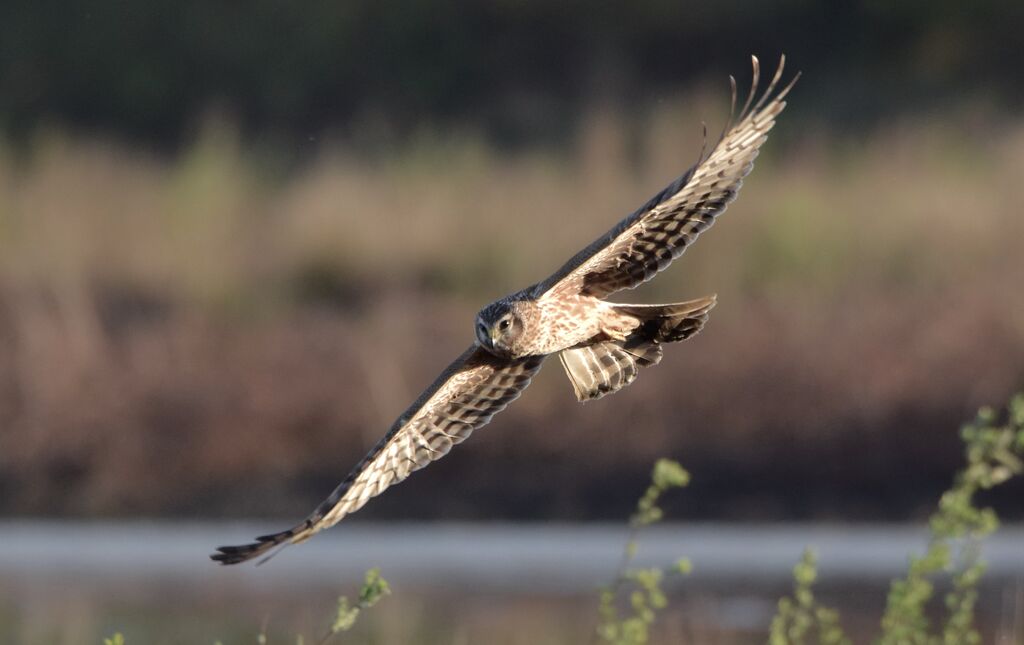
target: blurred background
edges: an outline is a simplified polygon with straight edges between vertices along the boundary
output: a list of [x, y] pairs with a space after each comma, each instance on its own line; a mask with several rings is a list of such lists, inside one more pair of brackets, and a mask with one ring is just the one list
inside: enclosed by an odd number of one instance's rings
[[[737, 202], [669, 271], [622, 300], [671, 302], [717, 292], [720, 300], [705, 330], [616, 396], [579, 406], [558, 363], [550, 363], [519, 401], [450, 455], [370, 504], [347, 523], [387, 535], [390, 521], [603, 526], [626, 519], [658, 456], [676, 458], [694, 474], [691, 488], [667, 501], [668, 516], [689, 525], [757, 527], [769, 523], [923, 523], [963, 457], [956, 430], [981, 404], [999, 405], [1024, 384], [1024, 69], [1020, 44], [1024, 6], [1021, 2], [637, 2], [616, 4], [419, 0], [401, 3], [13, 2], [0, 18], [0, 511], [8, 541], [54, 533], [121, 545], [137, 521], [158, 522], [153, 550], [182, 523], [209, 528], [182, 557], [197, 574], [154, 587], [159, 576], [99, 575], [84, 557], [43, 580], [31, 568], [0, 574], [0, 641], [89, 643], [121, 627], [134, 642], [196, 642], [178, 629], [200, 610], [233, 619], [210, 622], [202, 641], [243, 642], [268, 614], [283, 633], [310, 619], [299, 599], [274, 606], [269, 586], [305, 545], [256, 570], [225, 571], [203, 561], [209, 548], [289, 526], [313, 508], [471, 337], [478, 307], [544, 277], [691, 165], [700, 151], [703, 121], [716, 134], [729, 115], [729, 73], [746, 89], [754, 53], [769, 74], [784, 51], [789, 73], [804, 72]], [[590, 586], [533, 594], [523, 588], [480, 597], [471, 577], [432, 596], [413, 583], [383, 614], [361, 634], [371, 642], [497, 642], [536, 642], [573, 607], [583, 626], [550, 642], [585, 641]], [[693, 580], [670, 623], [702, 642], [760, 642], [769, 620], [729, 620], [730, 587], [714, 592]], [[370, 565], [389, 573], [387, 552], [353, 563], [317, 596], [325, 604]], [[1016, 484], [986, 498], [1006, 520], [1024, 520], [1024, 488]], [[834, 591], [868, 625], [878, 607], [855, 602], [864, 581]], [[216, 522], [253, 521], [242, 530]]]

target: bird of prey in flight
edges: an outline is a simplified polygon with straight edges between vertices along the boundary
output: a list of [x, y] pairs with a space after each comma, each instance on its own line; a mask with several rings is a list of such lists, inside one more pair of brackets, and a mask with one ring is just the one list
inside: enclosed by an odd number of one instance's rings
[[654, 305], [615, 304], [604, 299], [615, 292], [645, 283], [679, 256], [732, 202], [785, 102], [785, 98], [798, 76], [781, 88], [784, 56], [766, 90], [758, 97], [759, 61], [753, 56], [753, 78], [749, 97], [736, 115], [736, 82], [731, 76], [733, 112], [716, 145], [702, 151], [697, 163], [628, 217], [568, 261], [549, 278], [484, 307], [475, 319], [475, 340], [399, 418], [337, 488], [305, 520], [288, 530], [256, 538], [252, 544], [220, 547], [210, 558], [227, 565], [259, 557], [279, 545], [302, 542], [364, 506], [370, 499], [446, 453], [521, 395], [548, 356], [557, 355], [580, 402], [599, 398], [631, 384], [641, 369], [660, 362], [664, 345], [689, 338], [701, 330], [715, 301], [714, 295], [678, 303]]

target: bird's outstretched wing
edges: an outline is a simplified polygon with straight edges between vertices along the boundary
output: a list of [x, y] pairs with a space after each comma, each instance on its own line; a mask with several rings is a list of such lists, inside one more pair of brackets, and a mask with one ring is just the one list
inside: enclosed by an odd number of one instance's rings
[[[798, 78], [799, 74], [776, 94], [786, 61], [784, 55], [769, 86], [755, 104], [760, 68], [759, 60], [753, 56], [753, 82], [747, 101], [734, 123], [731, 118], [721, 137], [709, 153], [702, 152], [698, 163], [606, 234], [575, 256], [553, 275], [536, 286], [531, 293], [538, 298], [545, 295], [581, 294], [602, 298], [619, 290], [635, 287], [651, 278], [683, 253], [686, 247], [721, 214], [735, 197], [777, 116], [786, 106], [784, 98]], [[736, 105], [736, 81], [730, 77], [732, 83], [733, 113]]]
[[221, 547], [210, 558], [223, 564], [232, 564], [258, 557], [278, 545], [301, 542], [359, 509], [371, 498], [404, 479], [412, 472], [447, 454], [452, 446], [464, 440], [474, 430], [488, 423], [492, 417], [520, 395], [540, 368], [543, 356], [509, 360], [498, 358], [474, 345], [448, 367], [441, 375], [395, 423], [381, 440], [334, 491], [307, 519], [289, 530], [256, 538], [255, 542], [246, 545]]

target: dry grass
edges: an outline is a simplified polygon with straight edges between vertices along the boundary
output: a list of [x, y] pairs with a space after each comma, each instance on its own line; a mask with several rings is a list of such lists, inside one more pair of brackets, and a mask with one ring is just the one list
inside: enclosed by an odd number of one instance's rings
[[[588, 117], [573, 150], [502, 154], [471, 135], [425, 136], [400, 151], [371, 160], [327, 144], [297, 171], [272, 172], [223, 123], [212, 123], [193, 145], [171, 160], [108, 142], [42, 135], [27, 151], [0, 153], [0, 509], [31, 513], [300, 512], [335, 480], [470, 337], [470, 318], [480, 304], [538, 280], [659, 188], [697, 157], [700, 117], [723, 113], [703, 100], [696, 108], [667, 103], [639, 129], [605, 111]], [[670, 300], [718, 292], [721, 301], [707, 330], [614, 399], [576, 407], [552, 364], [522, 401], [463, 449], [479, 457], [436, 466], [431, 485], [448, 504], [415, 512], [465, 516], [481, 512], [483, 500], [502, 500], [500, 515], [617, 516], [630, 504], [615, 477], [640, 477], [651, 458], [682, 453], [709, 489], [697, 491], [703, 515], [798, 516], [851, 510], [870, 516], [904, 511], [930, 498], [912, 492], [944, 481], [957, 449], [920, 441], [922, 428], [960, 418], [982, 402], [1004, 398], [1024, 380], [1024, 252], [1023, 122], [985, 123], [950, 116], [894, 126], [863, 139], [804, 134], [784, 118], [737, 203], [676, 267], [628, 300]], [[907, 465], [908, 496], [876, 507], [888, 475]], [[399, 492], [382, 500], [380, 513], [406, 512], [411, 499]], [[822, 499], [791, 500], [803, 478], [814, 478]], [[501, 461], [510, 479], [495, 481], [494, 464]], [[540, 480], [536, 464], [552, 466]]]
[[[164, 160], [112, 143], [76, 140], [54, 134], [40, 136], [25, 155], [0, 154], [0, 271], [7, 289], [32, 288], [59, 293], [107, 284], [128, 286], [186, 302], [213, 302], [266, 292], [267, 285], [317, 266], [353, 284], [439, 286], [475, 298], [506, 291], [538, 279], [689, 165], [700, 146], [698, 114], [720, 114], [722, 109], [705, 106], [699, 111], [664, 106], [640, 133], [600, 110], [584, 122], [576, 148], [569, 151], [534, 150], [508, 157], [470, 136], [425, 136], [381, 160], [359, 159], [330, 144], [298, 171], [288, 174], [266, 171], [228, 126], [213, 120], [196, 142], [175, 159]], [[1000, 124], [973, 138], [958, 131], [958, 123], [925, 122], [893, 127], [860, 141], [796, 135], [796, 126], [781, 120], [781, 140], [769, 144], [741, 199], [715, 229], [713, 245], [703, 243], [688, 254], [685, 272], [688, 282], [706, 283], [728, 293], [782, 283], [781, 287], [834, 289], [867, 282], [865, 289], [897, 280], [919, 286], [964, 282], [999, 265], [1020, 277], [1022, 262], [1005, 262], [1024, 226], [1019, 214], [1024, 195], [1017, 172], [1024, 160], [1024, 123]], [[663, 291], [674, 294], [679, 287], [662, 280]]]

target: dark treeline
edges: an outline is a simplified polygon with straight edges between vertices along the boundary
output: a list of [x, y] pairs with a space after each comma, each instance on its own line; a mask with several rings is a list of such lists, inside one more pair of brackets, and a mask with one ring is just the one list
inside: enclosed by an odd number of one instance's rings
[[1017, 107], [1024, 96], [1019, 35], [1024, 24], [1024, 3], [1014, 0], [965, 3], [957, 0], [921, 0], [901, 3], [792, 0], [777, 3], [644, 0], [627, 3], [551, 2], [544, 0], [441, 0], [229, 3], [200, 0], [72, 1], [16, 1], [0, 11], [0, 128], [14, 141], [30, 135], [40, 124], [56, 123], [174, 147], [203, 113], [215, 108], [227, 112], [249, 135], [312, 136], [329, 129], [354, 134], [378, 127], [401, 130], [426, 124], [458, 123], [480, 128], [497, 141], [511, 145], [529, 138], [555, 138], [566, 131], [583, 104], [598, 99], [623, 107], [641, 106], [698, 80], [722, 80], [727, 73], [747, 74], [745, 56], [757, 52], [768, 63], [784, 50], [806, 75], [802, 88], [817, 98], [804, 104], [804, 112], [843, 129], [868, 124], [894, 110], [927, 108], [935, 103], [981, 95], [1001, 106]]

